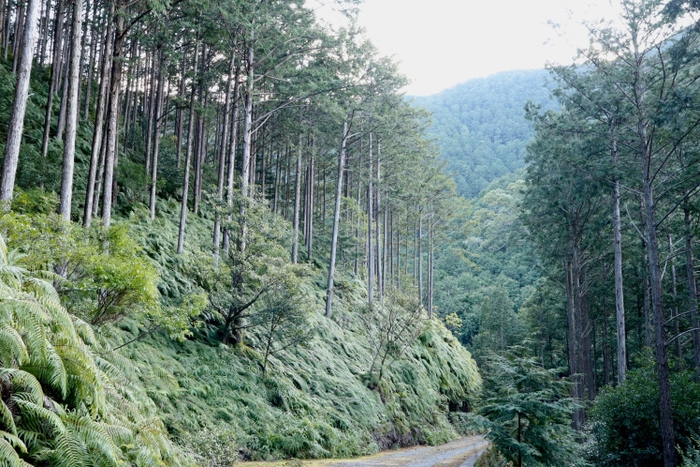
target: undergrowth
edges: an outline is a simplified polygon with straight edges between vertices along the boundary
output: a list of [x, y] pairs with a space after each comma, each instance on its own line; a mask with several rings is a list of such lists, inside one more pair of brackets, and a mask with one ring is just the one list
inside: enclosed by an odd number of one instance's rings
[[[469, 354], [438, 320], [429, 321], [417, 340], [401, 358], [388, 368], [378, 387], [370, 390], [367, 375], [372, 359], [370, 346], [354, 313], [366, 304], [366, 289], [358, 278], [341, 274], [333, 320], [324, 317], [323, 269], [318, 269], [300, 284], [311, 312], [308, 325], [313, 330], [311, 338], [302, 345], [290, 347], [271, 357], [267, 377], [262, 379], [263, 357], [258, 333], [254, 327], [247, 335], [245, 345], [233, 347], [221, 345], [206, 325], [189, 340], [178, 342], [156, 333], [124, 347], [121, 352], [137, 366], [140, 381], [161, 411], [164, 422], [175, 439], [208, 465], [226, 465], [234, 451], [243, 460], [299, 458], [347, 457], [373, 453], [380, 449], [417, 444], [439, 444], [454, 438], [466, 429], [463, 413], [480, 381], [475, 365]], [[161, 277], [160, 292], [173, 301], [196, 288], [192, 271], [212, 256], [195, 239], [210, 235], [204, 220], [193, 218], [188, 224], [189, 248], [181, 258], [172, 254], [176, 239], [169, 211], [178, 209], [174, 203], [163, 203], [159, 208], [166, 213], [150, 225], [138, 211], [131, 216], [132, 229], [142, 241], [146, 252], [157, 264]], [[121, 341], [130, 341], [142, 331], [135, 321], [122, 321], [112, 329]]]

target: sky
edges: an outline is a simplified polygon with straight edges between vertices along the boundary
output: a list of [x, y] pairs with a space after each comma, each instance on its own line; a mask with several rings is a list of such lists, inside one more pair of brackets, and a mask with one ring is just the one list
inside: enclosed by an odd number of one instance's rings
[[[359, 23], [366, 28], [366, 34], [383, 55], [393, 56], [399, 64], [399, 68], [412, 82], [405, 90], [410, 95], [430, 95], [473, 78], [484, 77], [501, 71], [543, 68], [547, 62], [570, 63], [575, 55], [576, 48], [587, 45], [585, 30], [581, 24], [584, 20], [593, 20], [613, 15], [609, 0], [365, 0], [360, 7]], [[559, 30], [555, 30], [551, 23], [560, 24]]]

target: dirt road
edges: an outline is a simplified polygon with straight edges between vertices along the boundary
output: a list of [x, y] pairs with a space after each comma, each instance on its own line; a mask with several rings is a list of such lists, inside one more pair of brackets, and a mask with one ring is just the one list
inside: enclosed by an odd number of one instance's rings
[[324, 464], [320, 464], [319, 467], [383, 467], [472, 467], [488, 444], [481, 436], [475, 436], [460, 439], [441, 446], [424, 446], [381, 453], [373, 456], [350, 460], [336, 461], [329, 461]]
[[303, 461], [253, 462], [239, 463], [233, 464], [242, 467], [473, 467], [476, 461], [489, 444], [482, 436], [465, 437], [441, 446], [423, 446], [383, 452], [374, 455], [354, 459], [342, 460], [335, 459]]

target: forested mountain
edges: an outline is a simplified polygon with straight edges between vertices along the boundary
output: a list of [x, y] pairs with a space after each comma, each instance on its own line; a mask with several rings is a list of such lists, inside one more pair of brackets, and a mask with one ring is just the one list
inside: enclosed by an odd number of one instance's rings
[[525, 146], [534, 133], [531, 124], [525, 117], [524, 107], [530, 101], [547, 109], [557, 106], [546, 86], [549, 74], [546, 70], [500, 72], [489, 77], [470, 80], [434, 95], [415, 98], [415, 104], [427, 108], [432, 114], [432, 125], [428, 133], [437, 138], [441, 156], [447, 163], [446, 169], [455, 179], [459, 193], [469, 198], [475, 197], [493, 180], [524, 166]]

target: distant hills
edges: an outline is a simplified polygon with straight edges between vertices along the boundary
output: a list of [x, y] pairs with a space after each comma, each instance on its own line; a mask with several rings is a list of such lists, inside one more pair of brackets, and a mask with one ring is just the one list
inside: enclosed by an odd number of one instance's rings
[[550, 99], [548, 90], [545, 86], [549, 79], [549, 73], [545, 70], [519, 70], [499, 73], [488, 77], [470, 80], [434, 95], [415, 98], [415, 103], [433, 112], [433, 122], [430, 133], [438, 139], [442, 157], [447, 161], [447, 170], [454, 174], [459, 193], [466, 197], [473, 198], [492, 181], [523, 166], [526, 145], [533, 133], [530, 123], [524, 117], [524, 106], [529, 100], [546, 108], [553, 108], [557, 105]]

